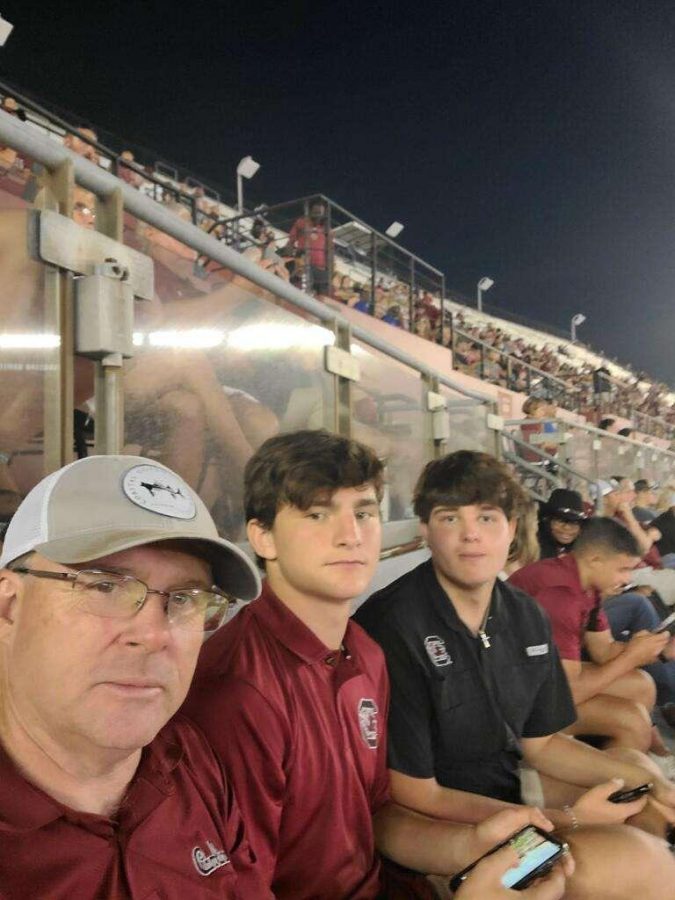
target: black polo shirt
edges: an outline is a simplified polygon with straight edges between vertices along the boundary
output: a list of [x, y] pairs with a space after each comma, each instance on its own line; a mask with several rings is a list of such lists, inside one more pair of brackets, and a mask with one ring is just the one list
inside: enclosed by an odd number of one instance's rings
[[545, 612], [530, 597], [507, 584], [496, 582], [485, 631], [491, 646], [487, 647], [464, 626], [436, 577], [431, 561], [427, 561], [369, 598], [354, 617], [384, 649], [391, 683], [388, 760], [391, 768], [413, 777], [435, 778], [441, 785], [519, 803], [519, 738], [545, 736], [567, 727], [577, 716]]

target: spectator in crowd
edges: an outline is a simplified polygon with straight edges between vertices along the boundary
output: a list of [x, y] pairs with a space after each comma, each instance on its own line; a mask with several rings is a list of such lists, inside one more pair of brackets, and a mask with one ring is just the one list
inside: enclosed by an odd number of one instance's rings
[[635, 485], [631, 479], [622, 475], [614, 475], [610, 481], [611, 490], [603, 497], [603, 514], [612, 517], [625, 526], [635, 539], [638, 545], [644, 564], [660, 569], [662, 568], [661, 558], [655, 543], [660, 536], [659, 530], [652, 525], [643, 526], [634, 515], [633, 508], [636, 498]]
[[[675, 553], [675, 503], [659, 514], [651, 523], [660, 532], [661, 536], [656, 545], [661, 554], [664, 564], [672, 565], [672, 558]], [[675, 500], [675, 495], [671, 495], [673, 500]]]
[[509, 549], [506, 565], [500, 577], [506, 578], [522, 567], [536, 561], [540, 558], [540, 549], [538, 539], [538, 505], [533, 501], [529, 501], [517, 521], [515, 537]]
[[295, 221], [289, 233], [287, 251], [294, 252], [304, 266], [308, 290], [319, 295], [328, 295], [330, 284], [329, 274], [332, 254], [332, 238], [328, 229], [325, 204], [322, 200], [311, 201], [308, 217], [302, 216]]
[[230, 595], [251, 600], [260, 590], [257, 572], [241, 551], [221, 538], [200, 499], [176, 474], [148, 459], [125, 456], [98, 456], [80, 460], [48, 476], [32, 490], [17, 511], [6, 534], [0, 565], [0, 691], [4, 704], [0, 720], [0, 893], [3, 898], [52, 897], [94, 898], [132, 896], [272, 898], [260, 877], [233, 794], [215, 757], [201, 735], [184, 718], [168, 723], [187, 692], [205, 630], [216, 629], [226, 616]]
[[251, 237], [254, 244], [243, 253], [261, 266], [287, 281], [289, 280], [289, 272], [284, 261], [277, 251], [276, 246], [276, 237], [273, 231], [262, 218], [257, 217], [251, 228]]
[[635, 483], [634, 487], [635, 493], [632, 510], [635, 518], [641, 525], [647, 525], [653, 522], [657, 515], [655, 505], [657, 500], [656, 493], [659, 487], [658, 482], [651, 482], [646, 479], [638, 479]]
[[[389, 758], [393, 799], [423, 814], [475, 822], [507, 803], [522, 802], [518, 770], [521, 757], [553, 779], [592, 788], [572, 806], [574, 821], [616, 823], [625, 820], [609, 809], [607, 780], [616, 775], [634, 785], [647, 780], [643, 768], [616, 759], [554, 732], [574, 721], [574, 708], [545, 614], [531, 598], [498, 581], [526, 496], [504, 465], [486, 454], [459, 451], [427, 465], [416, 484], [415, 507], [432, 558], [371, 597], [354, 616], [381, 645], [386, 656], [392, 690], [389, 725]], [[579, 865], [565, 896], [600, 897], [675, 894], [664, 867], [673, 865], [661, 843], [648, 841], [652, 853], [663, 854], [657, 873], [651, 864], [643, 869], [643, 875], [656, 881], [646, 888], [633, 866], [643, 867], [641, 840], [633, 831], [615, 827], [589, 828], [571, 835]], [[658, 796], [671, 806], [675, 800], [675, 787], [652, 775]], [[571, 824], [569, 811], [545, 810], [559, 828]], [[607, 860], [607, 869], [595, 865], [601, 859]], [[623, 875], [615, 871], [616, 864], [626, 868]]]
[[[548, 426], [555, 428], [554, 423], [546, 422], [524, 422], [520, 428], [522, 437], [525, 442], [551, 456], [556, 456], [558, 452], [558, 444], [551, 439], [549, 444], [545, 435], [553, 432]], [[552, 405], [551, 401], [544, 397], [530, 396], [523, 405], [523, 413], [529, 419], [548, 419], [555, 416], [555, 409]], [[520, 452], [523, 459], [532, 464], [545, 465], [548, 469], [553, 465], [550, 460], [547, 460], [534, 450], [529, 450], [521, 447]]]
[[100, 161], [99, 155], [95, 145], [98, 141], [98, 137], [95, 131], [88, 127], [80, 126], [73, 132], [67, 134], [63, 140], [64, 145], [77, 154], [98, 165]]
[[[262, 596], [205, 644], [186, 710], [204, 730], [235, 781], [237, 793], [266, 882], [278, 899], [330, 898], [396, 896], [384, 888], [375, 847], [415, 870], [447, 874], [476, 856], [498, 823], [486, 823], [471, 837], [472, 829], [416, 816], [390, 802], [385, 758], [388, 687], [384, 661], [377, 647], [349, 617], [352, 600], [365, 589], [377, 563], [380, 546], [379, 504], [383, 485], [383, 466], [370, 448], [326, 432], [302, 431], [272, 438], [259, 449], [247, 466], [245, 496], [249, 540], [268, 576]], [[422, 875], [409, 875], [409, 892], [399, 896], [426, 896], [429, 888]]]
[[[669, 642], [669, 633], [654, 634], [637, 631], [626, 644], [613, 641], [607, 617], [601, 606], [603, 595], [614, 594], [620, 586], [630, 583], [634, 569], [640, 559], [639, 547], [630, 532], [619, 522], [606, 518], [596, 518], [587, 522], [570, 553], [562, 557], [543, 560], [521, 569], [512, 576], [510, 582], [536, 599], [550, 617], [555, 641], [570, 685], [576, 708], [577, 720], [567, 731], [573, 734], [597, 734], [607, 738], [607, 746], [635, 748], [644, 752], [654, 749], [659, 751], [658, 761], [669, 767], [668, 777], [675, 774], [670, 755], [661, 756], [664, 744], [653, 736], [651, 722], [645, 711], [651, 712], [655, 699], [654, 683], [639, 667], [656, 661]], [[582, 647], [589, 654], [590, 662], [582, 662]]]
[[[581, 496], [578, 492], [561, 489], [556, 489], [542, 508], [538, 535], [542, 558], [558, 557], [570, 552], [588, 518]], [[614, 640], [626, 642], [635, 634], [646, 631], [654, 631], [663, 617], [659, 615], [651, 599], [653, 592], [652, 587], [635, 585], [632, 589], [618, 593], [611, 591], [607, 598], [603, 598], [603, 610], [606, 615]], [[656, 702], [659, 707], [667, 707], [667, 718], [671, 718], [672, 710], [669, 705], [675, 698], [675, 662], [671, 662], [674, 642], [671, 641], [661, 655], [669, 657], [641, 666], [653, 678], [656, 686]]]
[[565, 489], [555, 489], [551, 494], [547, 502], [541, 506], [538, 537], [541, 559], [562, 556], [570, 550], [588, 516], [584, 503], [580, 494], [576, 491]]
[[136, 162], [133, 152], [128, 150], [123, 150], [120, 155], [119, 160], [119, 164], [117, 172], [119, 177], [134, 187], [140, 189], [145, 183], [143, 176], [138, 170], [140, 168]]

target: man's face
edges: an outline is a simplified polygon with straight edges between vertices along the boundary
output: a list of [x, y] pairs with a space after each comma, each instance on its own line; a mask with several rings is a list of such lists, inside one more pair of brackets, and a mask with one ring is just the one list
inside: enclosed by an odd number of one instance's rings
[[437, 506], [432, 510], [428, 523], [422, 524], [421, 529], [431, 551], [434, 565], [447, 582], [465, 590], [475, 590], [485, 585], [492, 584], [505, 565], [510, 545], [514, 538], [516, 525], [515, 520], [509, 521], [500, 508], [485, 504], [474, 504], [460, 507]]
[[334, 602], [348, 601], [358, 596], [368, 587], [378, 561], [381, 543], [381, 524], [375, 488], [370, 484], [357, 487], [340, 488], [331, 495], [318, 496], [306, 511], [293, 506], [282, 507], [277, 513], [271, 529], [261, 531], [255, 545], [256, 552], [267, 560], [267, 573], [271, 584], [282, 600], [295, 598]]
[[[134, 751], [149, 743], [182, 703], [192, 678], [203, 634], [169, 624], [164, 609], [164, 598], [150, 593], [142, 609], [129, 619], [97, 617], [81, 608], [78, 595], [69, 583], [13, 574], [6, 576], [16, 593], [7, 617], [12, 621], [2, 632], [10, 701], [24, 728], [38, 740], [43, 736], [65, 749], [88, 754], [113, 750]], [[134, 575], [158, 591], [192, 586], [209, 589], [213, 580], [209, 564], [183, 551], [155, 544], [119, 552], [76, 568], [94, 568]], [[58, 572], [75, 570], [35, 554], [27, 567]]]
[[566, 546], [574, 542], [579, 535], [581, 526], [579, 522], [573, 522], [553, 517], [550, 520], [550, 530], [554, 538], [558, 543]]
[[640, 561], [640, 557], [627, 555], [622, 553], [598, 553], [588, 561], [588, 585], [600, 593], [610, 596], [632, 581], [635, 568]]

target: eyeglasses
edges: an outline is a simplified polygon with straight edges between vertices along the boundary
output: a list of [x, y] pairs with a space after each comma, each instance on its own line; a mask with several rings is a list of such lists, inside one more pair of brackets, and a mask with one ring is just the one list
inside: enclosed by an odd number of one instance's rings
[[70, 582], [73, 590], [78, 594], [79, 607], [96, 617], [127, 619], [132, 617], [142, 609], [149, 594], [157, 594], [164, 598], [164, 609], [168, 620], [171, 624], [188, 630], [210, 632], [215, 631], [224, 621], [233, 600], [214, 586], [209, 590], [194, 588], [166, 591], [151, 589], [143, 582], [134, 576], [97, 570], [82, 570], [75, 572], [56, 572], [17, 567], [11, 571], [35, 577]]

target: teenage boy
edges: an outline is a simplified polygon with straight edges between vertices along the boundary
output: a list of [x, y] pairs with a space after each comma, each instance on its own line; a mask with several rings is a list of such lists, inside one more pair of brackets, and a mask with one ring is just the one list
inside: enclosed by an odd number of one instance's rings
[[[205, 644], [186, 710], [201, 726], [232, 776], [258, 861], [275, 896], [283, 900], [375, 900], [385, 890], [376, 848], [399, 863], [422, 872], [449, 873], [470, 862], [513, 829], [514, 820], [490, 820], [476, 829], [420, 817], [390, 802], [386, 758], [387, 677], [382, 652], [349, 617], [353, 599], [366, 589], [379, 558], [381, 531], [379, 511], [383, 480], [382, 464], [370, 448], [324, 431], [302, 431], [266, 440], [249, 462], [245, 474], [247, 534], [267, 577], [263, 594]], [[431, 890], [423, 876], [411, 877], [415, 897]], [[495, 881], [495, 893], [484, 892], [486, 900], [504, 895]], [[521, 810], [519, 815], [540, 820], [539, 812]]]
[[[629, 747], [648, 752], [653, 742], [652, 726], [648, 714], [654, 705], [656, 694], [653, 679], [639, 667], [655, 662], [671, 640], [668, 632], [637, 631], [626, 644], [613, 639], [608, 620], [601, 606], [603, 596], [612, 596], [635, 577], [635, 568], [640, 562], [641, 549], [632, 533], [617, 519], [602, 517], [590, 520], [577, 539], [570, 554], [558, 558], [541, 560], [524, 567], [512, 575], [509, 581], [535, 599], [546, 610], [552, 624], [553, 635], [576, 704], [577, 718], [569, 733], [602, 735], [608, 737], [608, 746]], [[672, 766], [672, 758], [667, 753], [654, 758]], [[582, 650], [588, 653], [590, 662], [582, 662]]]
[[0, 566], [0, 897], [4, 900], [71, 897], [77, 900], [116, 900], [133, 898], [262, 900], [273, 897], [259, 877], [235, 800], [219, 763], [203, 737], [182, 717], [166, 724], [185, 698], [204, 634], [224, 621], [231, 596], [250, 600], [260, 589], [256, 570], [237, 547], [220, 538], [205, 505], [177, 474], [151, 460], [129, 456], [93, 456], [68, 465], [41, 481], [21, 503], [6, 533]]
[[[523, 757], [530, 766], [561, 781], [588, 788], [617, 776], [632, 786], [654, 779], [656, 795], [667, 804], [675, 804], [675, 789], [660, 778], [647, 777], [640, 767], [620, 762], [556, 732], [575, 721], [574, 706], [545, 615], [535, 601], [497, 580], [528, 498], [505, 466], [487, 454], [462, 450], [428, 464], [417, 482], [414, 503], [432, 558], [368, 599], [355, 617], [384, 648], [390, 677], [389, 754], [392, 797], [403, 805], [429, 815], [474, 822], [502, 807], [504, 802], [520, 803], [519, 763]], [[635, 830], [616, 826], [610, 829], [594, 827], [579, 835], [573, 851], [581, 863], [566, 896], [614, 898], [635, 896], [674, 897], [673, 861], [659, 841], [637, 837]], [[624, 821], [623, 812], [617, 818], [604, 800], [611, 793], [597, 788], [582, 796], [571, 810], [547, 813], [558, 824]], [[661, 859], [643, 867], [646, 846]]]

